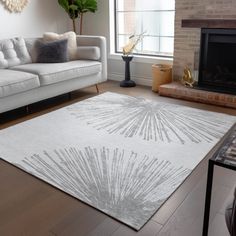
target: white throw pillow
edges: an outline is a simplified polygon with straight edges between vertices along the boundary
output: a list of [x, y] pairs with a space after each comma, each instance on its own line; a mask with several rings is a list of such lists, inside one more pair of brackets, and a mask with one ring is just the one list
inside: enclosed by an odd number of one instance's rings
[[75, 32], [71, 31], [63, 34], [59, 34], [51, 32], [45, 32], [43, 36], [44, 43], [45, 42], [49, 42], [57, 40], [66, 39], [68, 39], [68, 51], [70, 60], [76, 60], [77, 58], [77, 47], [76, 36]]
[[77, 49], [77, 59], [86, 60], [99, 60], [100, 58], [100, 48], [95, 46], [78, 46]]

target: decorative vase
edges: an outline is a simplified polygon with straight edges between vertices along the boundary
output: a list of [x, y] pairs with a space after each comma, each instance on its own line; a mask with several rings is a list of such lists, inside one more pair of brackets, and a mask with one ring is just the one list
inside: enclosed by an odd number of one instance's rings
[[136, 83], [130, 79], [130, 61], [132, 61], [133, 57], [134, 56], [122, 56], [122, 58], [125, 63], [125, 80], [124, 80], [120, 82], [120, 87], [135, 87], [136, 85]]

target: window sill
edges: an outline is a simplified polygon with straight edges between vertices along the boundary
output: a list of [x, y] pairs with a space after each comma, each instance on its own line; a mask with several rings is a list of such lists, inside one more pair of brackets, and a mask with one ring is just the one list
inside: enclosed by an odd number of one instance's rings
[[[173, 65], [173, 58], [155, 57], [150, 56], [134, 55], [133, 63], [134, 62], [142, 63], [153, 64], [164, 64]], [[117, 60], [121, 60], [122, 53], [112, 53], [110, 55], [109, 53], [108, 59]]]

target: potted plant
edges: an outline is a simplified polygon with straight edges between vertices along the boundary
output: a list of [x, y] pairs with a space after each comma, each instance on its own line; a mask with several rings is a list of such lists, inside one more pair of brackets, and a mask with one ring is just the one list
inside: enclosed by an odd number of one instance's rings
[[84, 13], [88, 12], [92, 12], [94, 13], [97, 9], [97, 0], [58, 0], [58, 2], [63, 9], [64, 9], [72, 20], [73, 24], [73, 29], [75, 33], [76, 31], [75, 21], [78, 17], [80, 20], [80, 25], [79, 30], [80, 28], [80, 34], [82, 34], [83, 15]]

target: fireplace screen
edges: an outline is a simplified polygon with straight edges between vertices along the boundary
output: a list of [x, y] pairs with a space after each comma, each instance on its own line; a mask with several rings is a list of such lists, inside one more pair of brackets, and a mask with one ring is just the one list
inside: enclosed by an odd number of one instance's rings
[[230, 93], [236, 93], [236, 29], [202, 29], [201, 38], [200, 56], [199, 73], [199, 81], [198, 83], [199, 87], [208, 89], [209, 90]]

